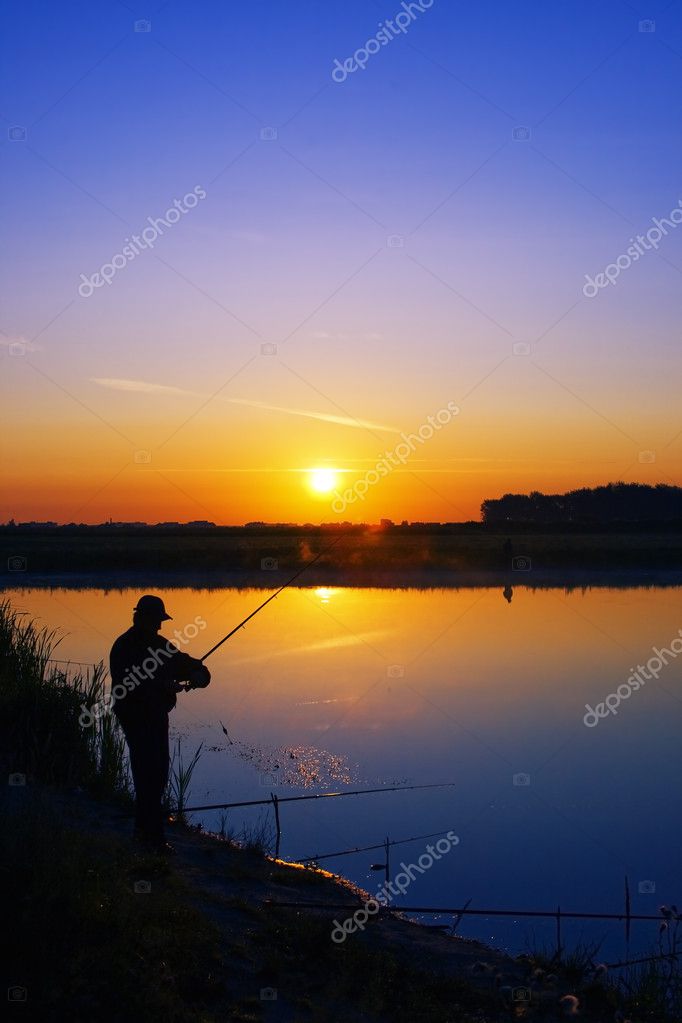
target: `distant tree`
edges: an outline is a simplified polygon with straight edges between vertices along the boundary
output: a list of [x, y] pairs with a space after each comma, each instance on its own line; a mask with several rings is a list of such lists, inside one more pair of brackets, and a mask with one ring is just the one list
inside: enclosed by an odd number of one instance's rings
[[506, 494], [498, 499], [486, 499], [481, 506], [482, 520], [486, 523], [533, 523], [537, 524], [564, 523], [596, 524], [638, 522], [669, 522], [682, 520], [682, 488], [665, 484], [649, 485], [620, 481], [593, 488], [582, 488], [562, 494], [546, 495], [534, 490], [530, 495]]

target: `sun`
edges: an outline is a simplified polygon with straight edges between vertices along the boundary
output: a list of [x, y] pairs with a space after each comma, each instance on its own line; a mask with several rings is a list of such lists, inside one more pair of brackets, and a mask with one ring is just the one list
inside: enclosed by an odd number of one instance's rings
[[337, 474], [335, 470], [331, 469], [318, 468], [310, 471], [308, 481], [311, 489], [318, 493], [325, 494], [330, 493], [337, 485]]

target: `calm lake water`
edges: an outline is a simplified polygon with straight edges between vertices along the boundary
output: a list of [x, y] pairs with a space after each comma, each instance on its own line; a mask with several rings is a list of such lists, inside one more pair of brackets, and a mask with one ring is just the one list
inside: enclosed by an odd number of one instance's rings
[[[414, 883], [394, 905], [458, 906], [470, 899], [475, 907], [621, 912], [626, 874], [630, 879], [633, 913], [655, 913], [662, 902], [682, 903], [678, 864], [682, 828], [678, 790], [681, 762], [682, 654], [593, 728], [584, 726], [585, 704], [596, 706], [653, 656], [653, 647], [669, 647], [682, 626], [680, 588], [591, 589], [583, 592], [515, 587], [511, 603], [500, 589], [432, 590], [329, 588], [289, 588], [209, 660], [214, 679], [209, 689], [181, 696], [172, 720], [186, 756], [205, 743], [192, 785], [193, 803], [234, 801], [383, 785], [455, 782], [454, 787], [283, 805], [281, 856], [298, 858], [452, 829], [460, 843]], [[55, 656], [89, 662], [107, 658], [111, 640], [127, 628], [139, 591], [23, 589], [7, 592], [16, 606], [67, 632]], [[206, 626], [185, 649], [199, 657], [266, 597], [263, 590], [171, 589], [162, 593], [178, 630], [201, 616]], [[515, 950], [553, 944], [554, 923], [480, 917], [465, 919], [458, 932]], [[622, 923], [564, 923], [565, 943], [603, 939], [602, 957], [615, 960], [624, 954]], [[380, 851], [326, 860], [323, 864], [374, 891], [384, 876], [368, 869], [383, 857]], [[228, 828], [272, 828], [271, 808], [229, 812]], [[425, 852], [428, 839], [392, 849], [393, 873]], [[656, 940], [656, 923], [634, 924], [631, 951], [647, 948]], [[196, 815], [208, 828], [219, 829], [220, 813]]]

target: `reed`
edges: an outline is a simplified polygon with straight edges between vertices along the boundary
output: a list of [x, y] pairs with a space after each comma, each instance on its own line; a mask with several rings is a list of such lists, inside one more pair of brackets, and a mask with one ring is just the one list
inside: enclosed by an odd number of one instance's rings
[[222, 840], [253, 855], [268, 856], [274, 853], [275, 841], [275, 833], [272, 827], [264, 817], [260, 816], [255, 824], [248, 827], [245, 823], [239, 831], [228, 823], [228, 817], [227, 813], [220, 813], [220, 829], [216, 834]]
[[113, 715], [104, 715], [86, 729], [79, 722], [83, 704], [89, 706], [103, 699], [105, 690], [105, 669], [101, 662], [84, 671], [56, 666], [50, 659], [60, 640], [58, 633], [38, 625], [12, 606], [7, 599], [0, 602], [0, 757], [7, 773], [24, 775], [28, 780], [45, 784], [89, 787], [103, 794], [127, 793], [129, 788], [123, 736]]
[[178, 738], [176, 747], [173, 753], [170, 766], [169, 785], [167, 796], [169, 804], [169, 809], [180, 823], [186, 823], [187, 799], [189, 794], [192, 777], [201, 755], [203, 743], [201, 743], [188, 763], [183, 760], [180, 737]]
[[649, 955], [644, 954], [638, 959], [616, 963], [598, 962], [599, 944], [578, 943], [572, 950], [562, 950], [560, 954], [537, 948], [520, 958], [528, 962], [529, 973], [528, 982], [531, 991], [541, 996], [565, 982], [574, 991], [588, 1019], [591, 1012], [601, 1018], [622, 1023], [678, 1023], [682, 1018], [682, 987], [680, 927], [682, 920], [676, 906], [661, 906], [658, 942]]

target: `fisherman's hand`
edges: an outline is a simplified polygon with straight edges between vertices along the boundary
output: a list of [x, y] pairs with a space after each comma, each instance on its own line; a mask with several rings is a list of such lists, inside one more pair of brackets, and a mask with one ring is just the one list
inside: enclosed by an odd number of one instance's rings
[[183, 689], [182, 685], [177, 681], [173, 679], [160, 680], [160, 687], [164, 695], [168, 697], [173, 697]]
[[206, 688], [209, 684], [211, 680], [211, 676], [209, 671], [201, 662], [197, 662], [196, 667], [192, 668], [188, 675], [189, 688]]

